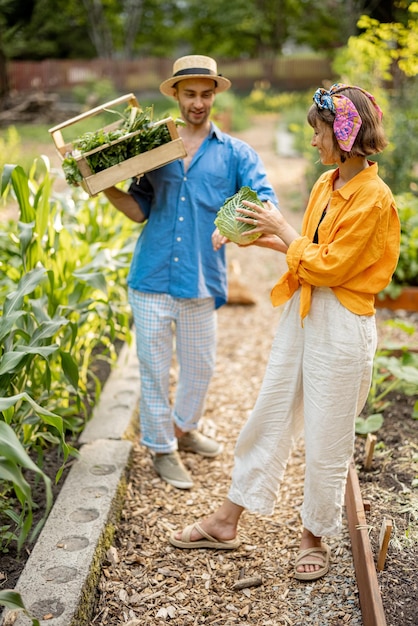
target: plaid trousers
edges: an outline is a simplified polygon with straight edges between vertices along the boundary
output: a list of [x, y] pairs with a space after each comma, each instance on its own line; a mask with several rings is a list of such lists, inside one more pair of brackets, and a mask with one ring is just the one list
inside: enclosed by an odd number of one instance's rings
[[[195, 299], [175, 298], [167, 294], [156, 294], [139, 292], [129, 288], [129, 300], [133, 313], [136, 335], [136, 345], [139, 362], [141, 386], [140, 407], [141, 443], [154, 452], [161, 453], [168, 453], [177, 449], [177, 440], [174, 433], [174, 422], [185, 432], [196, 429], [203, 413], [206, 394], [214, 371], [216, 354], [216, 334], [217, 318], [213, 298]], [[170, 371], [175, 353], [178, 366], [178, 378], [175, 396], [172, 407], [170, 400]]]

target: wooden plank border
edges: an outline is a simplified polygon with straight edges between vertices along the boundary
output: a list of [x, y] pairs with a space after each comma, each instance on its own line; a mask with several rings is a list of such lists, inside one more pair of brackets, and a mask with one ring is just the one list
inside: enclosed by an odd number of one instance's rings
[[357, 472], [353, 461], [350, 462], [346, 488], [345, 500], [353, 557], [363, 620], [363, 626], [387, 626], [377, 576], [369, 535]]

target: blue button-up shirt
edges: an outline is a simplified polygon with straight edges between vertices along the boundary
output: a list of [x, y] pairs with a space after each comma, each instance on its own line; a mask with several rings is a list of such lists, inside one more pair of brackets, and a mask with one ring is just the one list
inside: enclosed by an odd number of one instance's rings
[[128, 285], [135, 290], [151, 293], [166, 293], [179, 298], [200, 298], [213, 297], [216, 309], [227, 301], [227, 276], [225, 254], [225, 247], [218, 251], [213, 250], [211, 237], [217, 212], [227, 198], [233, 195], [243, 186], [248, 186], [256, 191], [262, 201], [269, 199], [277, 206], [278, 202], [274, 190], [268, 181], [264, 167], [258, 155], [248, 144], [220, 131], [212, 122], [209, 136], [204, 140], [186, 172], [181, 159], [146, 174], [131, 184], [129, 191], [140, 205], [147, 219], [136, 245], [128, 278]]

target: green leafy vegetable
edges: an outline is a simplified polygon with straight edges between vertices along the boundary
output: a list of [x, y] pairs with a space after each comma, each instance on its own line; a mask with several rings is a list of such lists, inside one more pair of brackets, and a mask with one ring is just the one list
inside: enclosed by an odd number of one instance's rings
[[[152, 121], [152, 107], [143, 110], [138, 107], [128, 106], [122, 115], [116, 111], [111, 111], [122, 118], [121, 127], [107, 131], [103, 129], [93, 132], [87, 132], [73, 142], [73, 151], [66, 156], [62, 163], [64, 174], [69, 185], [78, 185], [83, 179], [77, 164], [77, 157], [102, 147], [104, 148], [88, 155], [85, 158], [92, 172], [97, 173], [146, 151], [153, 149], [171, 141], [171, 136], [166, 124], [160, 124]], [[141, 131], [133, 136], [129, 135]], [[122, 139], [126, 136], [126, 140]]]
[[231, 241], [238, 244], [243, 245], [248, 244], [260, 237], [262, 233], [258, 232], [257, 233], [244, 235], [243, 233], [247, 233], [255, 228], [254, 225], [241, 222], [236, 219], [238, 213], [240, 208], [251, 209], [241, 203], [244, 200], [252, 202], [262, 207], [263, 205], [259, 199], [255, 191], [247, 186], [243, 186], [236, 194], [231, 197], [226, 199], [223, 205], [218, 212], [214, 223], [217, 227], [220, 233]]
[[68, 155], [63, 161], [62, 165], [65, 177], [68, 184], [73, 185], [77, 185], [82, 182], [83, 178], [78, 168], [77, 161], [72, 155]]

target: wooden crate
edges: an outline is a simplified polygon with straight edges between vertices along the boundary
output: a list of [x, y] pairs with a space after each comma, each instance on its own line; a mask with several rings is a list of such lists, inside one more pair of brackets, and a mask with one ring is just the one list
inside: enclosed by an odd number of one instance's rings
[[[142, 153], [96, 173], [92, 172], [86, 159], [90, 155], [138, 135], [141, 131], [129, 133], [118, 139], [79, 156], [74, 156], [83, 179], [81, 185], [89, 195], [93, 196], [107, 188], [132, 177], [138, 176], [148, 171], [158, 168], [179, 158], [184, 158], [187, 154], [182, 140], [179, 136], [176, 125], [172, 118], [167, 118], [156, 122], [157, 125], [166, 124], [171, 137], [171, 141], [156, 148]], [[131, 106], [139, 107], [138, 101], [133, 94], [128, 94], [94, 108], [49, 129], [56, 148], [62, 160], [69, 154], [71, 154], [74, 148], [72, 142], [66, 143], [63, 136], [63, 130], [93, 116], [97, 115], [124, 103]], [[106, 132], [119, 128], [119, 121], [102, 128]]]

